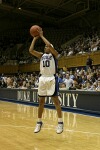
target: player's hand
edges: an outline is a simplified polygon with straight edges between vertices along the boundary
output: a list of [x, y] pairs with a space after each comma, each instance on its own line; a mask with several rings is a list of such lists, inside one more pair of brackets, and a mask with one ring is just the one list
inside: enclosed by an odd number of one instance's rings
[[40, 37], [43, 36], [43, 31], [41, 27], [39, 31], [38, 29], [39, 35]]
[[35, 36], [34, 38], [36, 41], [39, 37], [40, 36]]

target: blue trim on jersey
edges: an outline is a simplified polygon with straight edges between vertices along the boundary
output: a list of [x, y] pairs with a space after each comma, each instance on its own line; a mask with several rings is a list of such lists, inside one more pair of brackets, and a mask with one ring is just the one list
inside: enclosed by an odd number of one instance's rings
[[58, 96], [59, 94], [59, 87], [58, 76], [55, 75], [55, 91], [53, 95], [51, 96]]
[[58, 71], [58, 62], [54, 55], [52, 53], [53, 59], [54, 57], [55, 67], [55, 75]]

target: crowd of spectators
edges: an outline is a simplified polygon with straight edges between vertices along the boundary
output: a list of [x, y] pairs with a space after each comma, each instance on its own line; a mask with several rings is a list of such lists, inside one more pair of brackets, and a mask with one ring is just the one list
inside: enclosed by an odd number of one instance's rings
[[100, 38], [98, 33], [97, 32], [95, 33], [89, 34], [91, 33], [89, 33], [81, 36], [76, 40], [70, 44], [66, 45], [67, 46], [63, 49], [62, 47], [62, 55], [65, 56], [79, 55], [80, 54], [89, 53], [93, 52], [100, 51]]
[[88, 70], [87, 70], [83, 68], [79, 69], [77, 68], [76, 67], [74, 71], [70, 70], [69, 71], [67, 70], [62, 72], [62, 74], [59, 74], [60, 78], [59, 82], [60, 88], [63, 88], [69, 90], [78, 90], [93, 91], [100, 91], [100, 66], [96, 67], [98, 66], [93, 66], [92, 68], [88, 68]]
[[14, 60], [18, 59], [18, 55], [17, 50], [18, 50], [17, 48], [17, 44], [20, 44], [20, 42], [23, 46], [23, 42], [25, 44], [28, 38], [27, 34], [28, 32], [28, 31], [24, 29], [25, 30], [15, 29], [17, 30], [12, 30], [1, 33], [0, 34], [0, 63], [1, 65], [5, 64], [8, 60]]
[[[87, 70], [83, 68], [79, 69], [80, 68], [75, 68], [74, 70], [70, 69], [60, 69], [58, 73], [57, 73], [59, 81], [59, 85], [60, 89], [69, 90], [76, 90], [93, 91], [100, 91], [100, 66], [93, 66], [92, 68], [88, 68], [88, 70]], [[0, 88], [10, 88], [27, 89], [31, 89], [38, 88], [38, 85], [39, 73], [30, 73], [32, 74], [26, 73], [22, 73], [24, 74], [11, 75], [13, 76], [4, 75], [2, 74], [0, 78]]]

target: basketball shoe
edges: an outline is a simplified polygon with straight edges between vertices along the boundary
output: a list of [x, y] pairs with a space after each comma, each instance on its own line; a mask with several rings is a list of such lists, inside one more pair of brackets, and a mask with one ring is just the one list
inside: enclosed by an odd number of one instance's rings
[[34, 132], [35, 133], [41, 132], [40, 131], [43, 124], [42, 122], [37, 122]]
[[63, 122], [58, 122], [58, 127], [57, 125], [56, 133], [59, 134], [63, 132], [63, 126], [64, 126]]

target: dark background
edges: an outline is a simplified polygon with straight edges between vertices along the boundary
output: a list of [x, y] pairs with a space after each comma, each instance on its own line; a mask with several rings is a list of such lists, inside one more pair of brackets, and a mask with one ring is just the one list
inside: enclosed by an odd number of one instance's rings
[[46, 27], [50, 27], [58, 29], [67, 28], [72, 27], [72, 28], [76, 26], [77, 27], [82, 30], [87, 27], [92, 28], [95, 26], [99, 26], [100, 22], [100, 0], [52, 0], [54, 1], [46, 0], [0, 0], [0, 34], [3, 34], [8, 32], [11, 30], [13, 30], [17, 32], [17, 30], [24, 30], [26, 29], [27, 34], [32, 24], [37, 24], [45, 28]]

